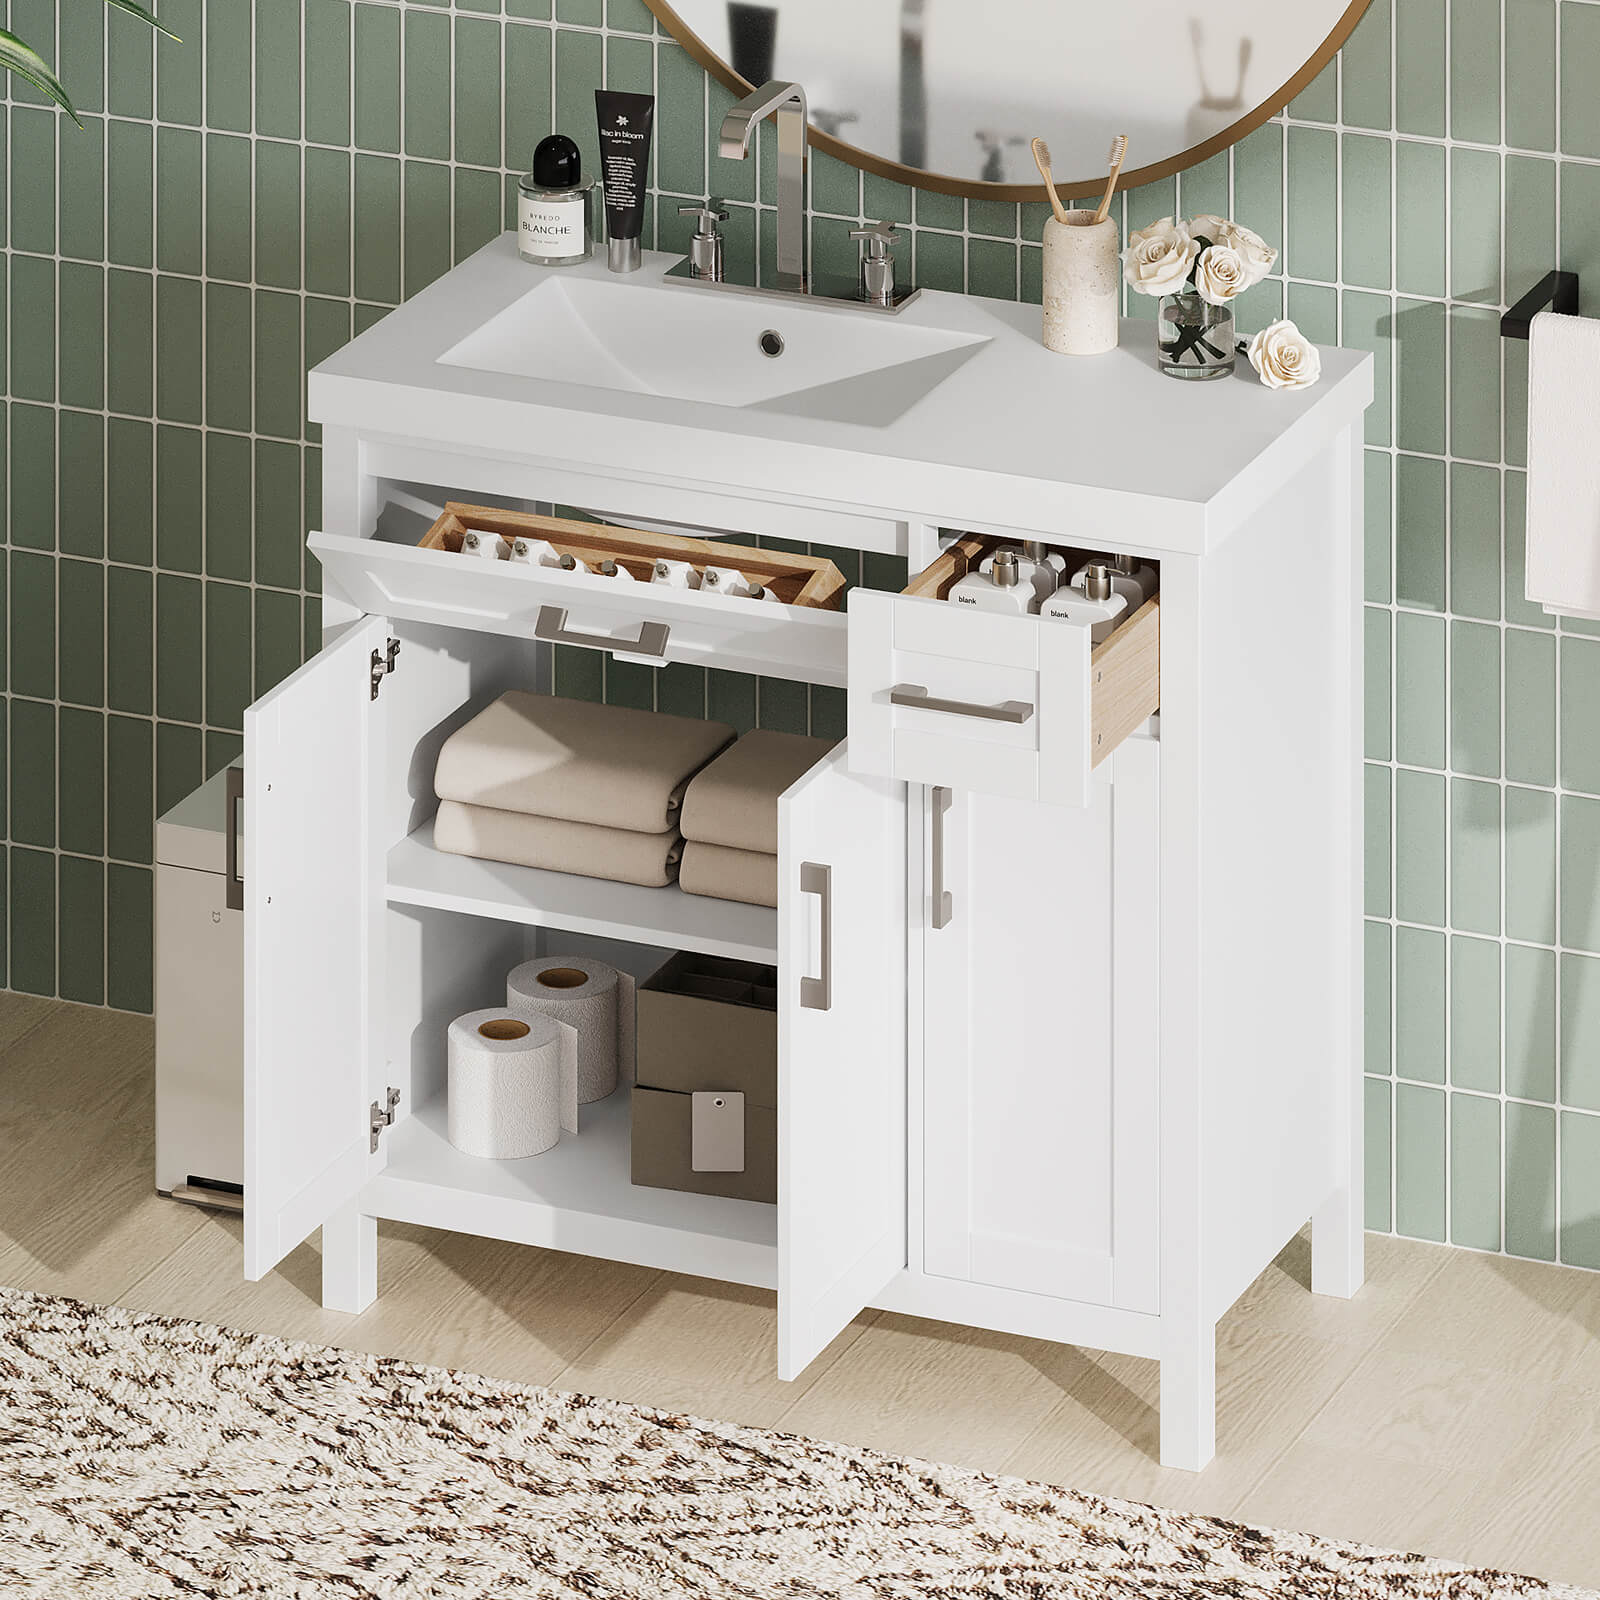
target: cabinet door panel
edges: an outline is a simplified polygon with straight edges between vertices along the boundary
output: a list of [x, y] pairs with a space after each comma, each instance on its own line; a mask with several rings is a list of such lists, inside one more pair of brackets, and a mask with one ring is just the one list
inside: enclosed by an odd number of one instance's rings
[[925, 1261], [928, 1272], [1015, 1290], [1141, 1310], [1153, 1309], [1155, 1248], [1154, 833], [1154, 744], [1137, 740], [1114, 758], [1118, 781], [1097, 777], [1088, 808], [1058, 807], [956, 790], [943, 817], [942, 883], [951, 893], [949, 919], [925, 928]]
[[381, 878], [374, 873], [370, 783], [377, 708], [372, 704], [370, 658], [385, 645], [388, 624], [379, 617], [358, 622], [246, 712], [245, 931], [245, 1276], [258, 1280], [325, 1219], [352, 1199], [369, 1171], [365, 1108], [368, 1087], [370, 958], [381, 901]]
[[794, 1378], [906, 1264], [906, 1010], [905, 787], [898, 782], [850, 774], [841, 745], [789, 790], [780, 800], [779, 1261], [779, 1374]]

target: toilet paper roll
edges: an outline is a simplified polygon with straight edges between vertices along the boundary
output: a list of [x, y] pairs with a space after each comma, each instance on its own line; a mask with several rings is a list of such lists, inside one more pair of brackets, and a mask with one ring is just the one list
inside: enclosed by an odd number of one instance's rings
[[603, 962], [581, 957], [547, 956], [522, 963], [507, 976], [507, 1004], [512, 1013], [547, 1016], [576, 1028], [578, 1036], [577, 1097], [581, 1105], [606, 1098], [615, 1090], [620, 1079], [633, 1080], [635, 1011], [634, 978]]
[[447, 1098], [447, 1132], [451, 1144], [468, 1155], [500, 1160], [521, 1159], [541, 1153], [557, 1144], [562, 1131], [577, 1133], [579, 1035], [573, 1027], [547, 1015], [510, 1015], [510, 1007], [474, 1011], [452, 1021], [447, 1032], [448, 1089]]

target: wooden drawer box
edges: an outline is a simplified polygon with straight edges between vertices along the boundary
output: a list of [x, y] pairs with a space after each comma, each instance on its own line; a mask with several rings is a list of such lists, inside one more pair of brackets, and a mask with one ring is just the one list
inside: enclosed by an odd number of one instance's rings
[[1159, 708], [1160, 600], [1156, 595], [1098, 646], [1091, 647], [1088, 628], [1037, 616], [1009, 616], [960, 608], [942, 598], [983, 546], [967, 540], [952, 547], [898, 595], [857, 589], [850, 597], [848, 720], [850, 768], [864, 774], [1082, 808], [1088, 804], [1093, 770]]

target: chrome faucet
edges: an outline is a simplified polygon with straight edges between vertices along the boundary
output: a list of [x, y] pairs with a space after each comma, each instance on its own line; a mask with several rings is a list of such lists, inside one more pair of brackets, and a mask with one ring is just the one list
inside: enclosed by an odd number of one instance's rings
[[773, 79], [738, 102], [726, 113], [720, 131], [719, 154], [726, 159], [746, 159], [757, 123], [776, 110], [778, 135], [777, 284], [778, 291], [804, 294], [808, 288], [806, 196], [808, 103], [804, 89], [795, 83]]
[[896, 261], [890, 248], [900, 237], [886, 221], [851, 231], [850, 237], [862, 246], [857, 273], [812, 269], [808, 250], [807, 185], [808, 102], [804, 89], [796, 83], [774, 80], [749, 94], [727, 111], [720, 129], [719, 154], [726, 159], [746, 159], [759, 121], [776, 111], [778, 137], [775, 287], [734, 282], [723, 273], [724, 245], [718, 225], [729, 217], [723, 201], [717, 197], [679, 206], [679, 214], [697, 219], [688, 255], [665, 272], [665, 281], [790, 301], [796, 296], [894, 314], [910, 304], [920, 291], [896, 279]]

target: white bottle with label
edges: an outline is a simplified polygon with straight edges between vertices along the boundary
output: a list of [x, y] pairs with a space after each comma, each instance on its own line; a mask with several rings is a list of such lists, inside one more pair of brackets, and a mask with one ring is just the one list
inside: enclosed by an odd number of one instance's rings
[[1082, 588], [1085, 574], [1093, 564], [1109, 568], [1113, 590], [1126, 598], [1128, 612], [1137, 611], [1157, 590], [1158, 580], [1155, 568], [1131, 555], [1107, 555], [1086, 564], [1073, 575], [1072, 585]]
[[985, 611], [1024, 616], [1040, 609], [1030, 575], [1024, 573], [1024, 559], [1013, 549], [1001, 549], [985, 562], [978, 572], [970, 572], [953, 585], [948, 596], [949, 602]]
[[1103, 564], [1091, 562], [1077, 575], [1082, 581], [1058, 589], [1041, 609], [1044, 618], [1090, 627], [1091, 644], [1097, 645], [1111, 634], [1130, 608], [1127, 596], [1117, 592], [1112, 583], [1111, 569]]
[[1032, 610], [1037, 612], [1042, 604], [1060, 583], [1065, 564], [1064, 558], [1058, 555], [1047, 555], [1042, 545], [1031, 542], [1022, 547], [1002, 546], [981, 559], [977, 570], [981, 575], [990, 576], [996, 557], [1005, 554], [1015, 557], [1023, 583], [1031, 589], [1033, 598]]
[[552, 134], [541, 140], [535, 151], [533, 169], [519, 180], [518, 223], [519, 252], [525, 260], [542, 265], [565, 265], [588, 259], [592, 246], [592, 179], [582, 179], [580, 148], [566, 135]]

